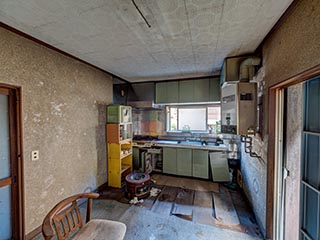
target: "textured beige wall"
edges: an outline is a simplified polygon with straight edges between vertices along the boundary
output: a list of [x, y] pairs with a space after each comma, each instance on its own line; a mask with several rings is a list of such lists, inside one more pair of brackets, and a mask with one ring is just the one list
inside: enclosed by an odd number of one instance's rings
[[286, 240], [299, 240], [299, 227], [300, 221], [299, 217], [300, 205], [300, 190], [301, 170], [302, 142], [303, 120], [303, 84], [298, 84], [288, 88], [287, 120], [286, 139], [286, 154], [285, 159], [286, 163], [286, 167], [289, 171], [289, 176], [285, 180], [285, 193], [286, 191], [285, 200], [285, 218], [290, 224], [285, 224], [284, 231]]
[[[320, 30], [320, 0], [299, 0], [293, 11], [288, 15], [279, 27], [270, 36], [263, 45], [263, 67], [257, 77], [262, 83], [264, 96], [264, 112], [263, 141], [259, 138], [254, 138], [254, 149], [266, 162], [268, 143], [268, 91], [269, 87], [285, 80], [295, 75], [320, 64], [320, 46], [319, 42]], [[259, 224], [264, 235], [265, 233], [266, 223], [265, 219], [266, 215], [266, 171], [267, 165], [262, 163], [255, 158], [250, 158], [248, 154], [242, 153], [242, 169], [245, 173], [244, 182], [247, 195], [251, 202]], [[291, 149], [291, 152], [298, 151], [299, 145], [296, 149]]]
[[320, 0], [299, 0], [294, 10], [285, 20], [277, 30], [267, 40], [263, 46], [263, 63], [265, 66], [265, 80], [269, 86], [273, 85], [312, 67], [320, 64], [320, 46], [319, 42], [320, 30]]
[[[105, 126], [106, 118], [105, 105], [112, 103], [112, 81], [110, 76], [87, 65], [62, 55], [19, 36], [4, 29], [0, 28], [0, 83], [6, 83], [22, 87], [23, 141], [24, 146], [25, 206], [26, 234], [40, 225], [45, 215], [51, 207], [60, 200], [70, 195], [81, 192], [93, 190], [107, 181], [107, 176], [105, 134]], [[40, 150], [40, 160], [32, 162], [30, 158], [32, 150]]]

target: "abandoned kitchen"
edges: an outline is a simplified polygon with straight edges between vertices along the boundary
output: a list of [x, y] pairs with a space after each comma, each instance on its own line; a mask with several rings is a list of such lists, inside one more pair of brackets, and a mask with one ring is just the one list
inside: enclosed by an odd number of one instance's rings
[[320, 240], [320, 0], [109, 0], [80, 1], [76, 0], [0, 0], [0, 240], [81, 239], [124, 239], [128, 240], [233, 239]]

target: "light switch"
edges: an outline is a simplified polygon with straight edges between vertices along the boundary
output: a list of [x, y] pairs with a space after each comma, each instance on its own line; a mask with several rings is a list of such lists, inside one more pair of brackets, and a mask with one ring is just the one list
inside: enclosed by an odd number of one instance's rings
[[35, 150], [31, 152], [31, 159], [32, 161], [36, 161], [39, 160], [39, 150]]

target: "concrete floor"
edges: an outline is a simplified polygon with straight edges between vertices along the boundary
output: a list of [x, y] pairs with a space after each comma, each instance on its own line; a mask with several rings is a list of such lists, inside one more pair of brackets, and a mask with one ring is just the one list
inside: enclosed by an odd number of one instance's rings
[[[249, 235], [236, 231], [196, 223], [179, 218], [176, 217], [164, 216], [157, 214], [141, 206], [130, 205], [111, 200], [99, 199], [93, 201], [93, 207], [92, 218], [108, 219], [113, 220], [117, 220], [126, 224], [127, 230], [124, 240], [154, 240], [158, 239], [169, 240], [183, 240], [187, 239], [192, 240], [226, 239], [230, 240], [235, 239], [235, 240], [246, 239], [260, 239]], [[81, 210], [85, 215], [86, 204], [81, 205]], [[41, 235], [39, 235], [33, 239], [38, 240], [43, 239]]]

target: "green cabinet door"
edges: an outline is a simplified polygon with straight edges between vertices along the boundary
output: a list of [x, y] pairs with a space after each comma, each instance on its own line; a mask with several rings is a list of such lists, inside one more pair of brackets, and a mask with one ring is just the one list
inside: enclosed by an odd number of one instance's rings
[[178, 81], [170, 81], [165, 83], [167, 83], [167, 103], [178, 103], [179, 99], [179, 85]]
[[155, 98], [156, 103], [167, 103], [167, 83], [165, 82], [158, 82], [160, 83], [156, 83], [156, 100]]
[[194, 101], [194, 81], [192, 80], [184, 80], [179, 82], [179, 103], [190, 103]]
[[225, 152], [210, 152], [210, 164], [213, 182], [228, 182], [230, 181], [229, 170], [227, 155], [227, 153]]
[[163, 149], [163, 171], [164, 173], [173, 174], [177, 174], [177, 152], [175, 148], [171, 148], [165, 147]]
[[209, 88], [209, 101], [213, 101], [215, 102], [220, 101], [220, 79], [218, 78], [212, 78], [210, 79]]
[[193, 170], [193, 177], [195, 177], [207, 179], [209, 178], [209, 170], [208, 151], [206, 150], [195, 150], [194, 148], [192, 155], [193, 162], [192, 166]]
[[177, 151], [177, 175], [188, 176], [192, 176], [192, 149], [186, 149], [178, 148]]
[[194, 102], [208, 102], [209, 100], [209, 91], [210, 79], [206, 78], [207, 79], [202, 79], [194, 80]]
[[178, 103], [179, 97], [179, 86], [178, 81], [172, 81], [168, 82], [160, 82], [156, 83], [156, 103], [160, 104], [161, 103]]

